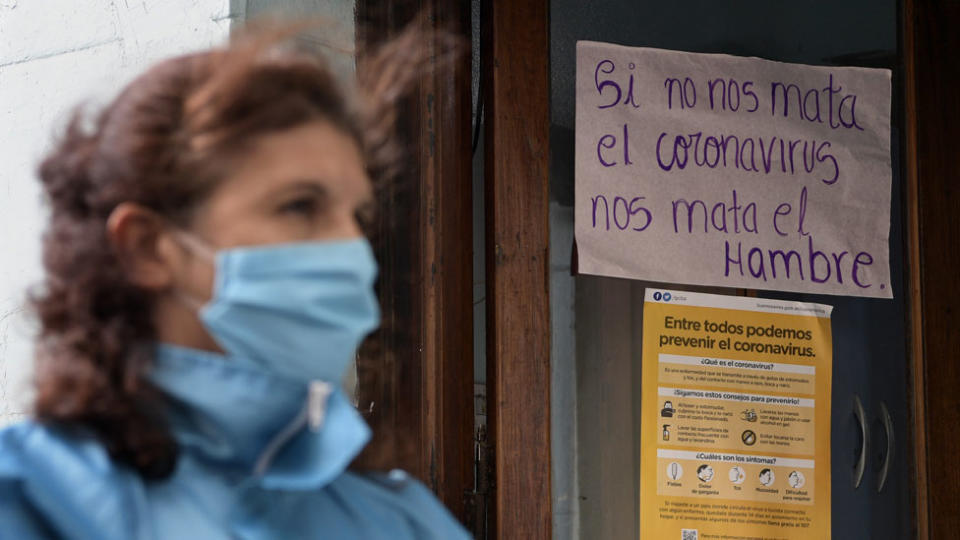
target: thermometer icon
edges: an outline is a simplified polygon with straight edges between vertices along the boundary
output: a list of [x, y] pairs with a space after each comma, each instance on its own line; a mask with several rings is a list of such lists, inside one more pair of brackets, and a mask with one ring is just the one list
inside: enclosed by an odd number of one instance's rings
[[683, 468], [679, 463], [675, 462], [671, 462], [667, 467], [666, 471], [668, 478], [674, 481], [678, 480], [682, 477], [683, 473]]

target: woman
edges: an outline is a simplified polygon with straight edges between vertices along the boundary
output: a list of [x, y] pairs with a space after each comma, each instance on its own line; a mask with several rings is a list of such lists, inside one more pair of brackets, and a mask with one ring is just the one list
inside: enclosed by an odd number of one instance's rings
[[466, 538], [467, 534], [425, 487], [398, 471], [383, 474], [346, 472], [370, 437], [370, 431], [339, 385], [360, 341], [378, 325], [378, 305], [373, 289], [377, 266], [357, 218], [373, 203], [373, 181], [384, 179], [394, 156], [388, 140], [396, 99], [427, 62], [423, 38], [410, 30], [362, 63], [354, 102], [318, 58], [281, 46], [295, 29], [269, 27], [235, 37], [227, 47], [170, 59], [145, 72], [96, 116], [90, 130], [79, 111], [39, 170], [51, 212], [44, 246], [45, 284], [33, 301], [39, 318], [36, 419], [0, 431], [0, 537], [23, 539], [54, 537], [110, 539], [218, 538]]

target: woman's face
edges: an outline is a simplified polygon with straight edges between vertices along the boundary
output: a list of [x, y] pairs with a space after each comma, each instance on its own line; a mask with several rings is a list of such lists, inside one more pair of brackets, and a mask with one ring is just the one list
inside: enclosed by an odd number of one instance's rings
[[[310, 241], [337, 240], [360, 237], [363, 233], [357, 217], [372, 205], [372, 190], [358, 145], [353, 139], [329, 123], [318, 121], [258, 138], [249, 152], [238, 160], [229, 176], [220, 182], [204, 202], [197, 207], [187, 232], [215, 250], [244, 246]], [[177, 232], [170, 230], [163, 245], [164, 258], [170, 261], [170, 283], [157, 305], [156, 322], [159, 340], [216, 351], [220, 349], [202, 327], [193, 308], [182, 301], [183, 295], [204, 303], [211, 298], [215, 267], [210, 260], [184, 245]]]
[[302, 241], [358, 238], [362, 233], [356, 218], [358, 211], [371, 204], [371, 186], [366, 174], [360, 150], [352, 138], [327, 122], [317, 121], [277, 133], [262, 136], [256, 140], [250, 153], [236, 163], [233, 174], [226, 178], [197, 209], [192, 232], [219, 248]]

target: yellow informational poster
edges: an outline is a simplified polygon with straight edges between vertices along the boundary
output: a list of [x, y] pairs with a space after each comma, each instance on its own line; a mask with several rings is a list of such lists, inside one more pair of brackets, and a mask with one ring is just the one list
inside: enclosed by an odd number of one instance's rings
[[640, 540], [742, 540], [829, 539], [831, 534], [830, 407], [832, 368], [831, 306], [806, 303], [650, 289], [646, 290], [643, 327], [640, 496]]

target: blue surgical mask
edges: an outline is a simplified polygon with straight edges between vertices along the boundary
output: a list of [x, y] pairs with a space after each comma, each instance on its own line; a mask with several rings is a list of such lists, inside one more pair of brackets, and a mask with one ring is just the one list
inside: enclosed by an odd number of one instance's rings
[[298, 380], [321, 381], [339, 384], [360, 343], [379, 323], [379, 305], [373, 288], [378, 266], [367, 239], [305, 242], [225, 249], [216, 252], [205, 243], [189, 233], [177, 232], [187, 249], [213, 260], [215, 267], [215, 281], [211, 300], [199, 309], [199, 317], [212, 337], [230, 355], [251, 361], [275, 373]]

